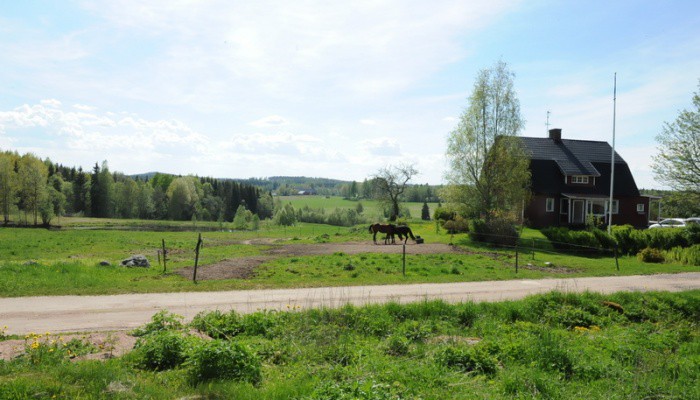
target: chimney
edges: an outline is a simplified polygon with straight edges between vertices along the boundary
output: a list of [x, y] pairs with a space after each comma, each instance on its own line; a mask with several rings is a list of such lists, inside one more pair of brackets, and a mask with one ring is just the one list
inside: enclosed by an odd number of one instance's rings
[[549, 129], [549, 138], [553, 140], [556, 143], [560, 143], [562, 139], [561, 140], [561, 135], [562, 129], [559, 128]]

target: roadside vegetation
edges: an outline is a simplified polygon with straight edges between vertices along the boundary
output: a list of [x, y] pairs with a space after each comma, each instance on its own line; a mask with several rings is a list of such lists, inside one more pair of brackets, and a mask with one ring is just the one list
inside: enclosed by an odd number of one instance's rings
[[82, 359], [93, 350], [79, 343], [51, 342], [36, 334], [27, 336], [25, 354], [10, 361], [0, 361], [0, 391], [4, 398], [73, 398], [78, 399], [131, 398], [342, 399], [553, 398], [619, 399], [638, 398], [700, 398], [700, 291], [677, 293], [621, 293], [610, 295], [549, 293], [511, 302], [447, 304], [439, 301], [330, 309], [299, 310], [291, 303], [287, 312], [261, 311], [248, 315], [219, 311], [200, 314], [188, 325], [175, 315], [164, 312], [154, 315], [152, 322], [132, 332], [139, 337], [132, 353], [103, 361]]

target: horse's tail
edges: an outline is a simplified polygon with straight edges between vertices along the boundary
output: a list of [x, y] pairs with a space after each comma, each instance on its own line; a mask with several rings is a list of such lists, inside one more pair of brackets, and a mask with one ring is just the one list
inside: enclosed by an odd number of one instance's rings
[[408, 227], [406, 227], [407, 232], [411, 239], [414, 240], [415, 240], [415, 238], [412, 232], [412, 230]]
[[373, 231], [373, 226], [375, 225], [370, 225], [369, 228], [369, 233], [372, 233]]

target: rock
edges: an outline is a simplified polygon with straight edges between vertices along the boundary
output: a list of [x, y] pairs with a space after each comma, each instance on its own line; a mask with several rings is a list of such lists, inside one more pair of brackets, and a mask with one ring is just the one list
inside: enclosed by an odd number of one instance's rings
[[33, 266], [38, 265], [38, 262], [34, 260], [29, 260], [24, 263], [25, 266]]
[[104, 261], [100, 261], [99, 264], [101, 266], [111, 266], [111, 263], [109, 261], [103, 260]]
[[144, 255], [134, 255], [122, 261], [121, 262], [120, 266], [133, 267], [150, 267], [150, 263]]

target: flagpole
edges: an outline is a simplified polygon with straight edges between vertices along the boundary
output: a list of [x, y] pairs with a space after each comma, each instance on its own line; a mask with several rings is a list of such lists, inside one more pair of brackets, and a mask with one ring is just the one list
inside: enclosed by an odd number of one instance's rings
[[613, 110], [613, 128], [612, 132], [613, 136], [612, 141], [611, 166], [610, 185], [610, 196], [608, 208], [608, 234], [611, 234], [612, 221], [613, 209], [613, 194], [614, 184], [615, 162], [615, 130], [616, 126], [615, 122], [616, 118], [616, 72], [614, 75], [614, 87]]

